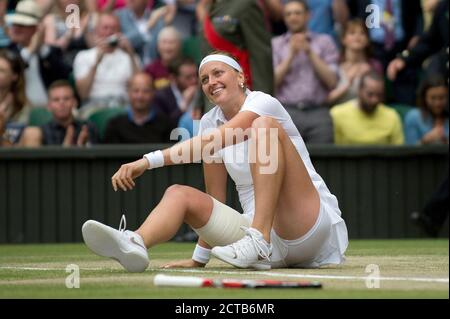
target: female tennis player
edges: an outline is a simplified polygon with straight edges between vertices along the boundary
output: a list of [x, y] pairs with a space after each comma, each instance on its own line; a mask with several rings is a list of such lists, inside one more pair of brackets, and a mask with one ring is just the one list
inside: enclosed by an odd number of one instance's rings
[[[217, 106], [202, 117], [198, 136], [161, 151], [152, 152], [133, 162], [121, 166], [111, 179], [114, 190], [132, 190], [135, 186], [134, 180], [148, 170], [166, 166], [203, 161], [206, 193], [188, 186], [176, 185], [170, 186], [159, 203], [140, 227], [135, 231], [125, 230], [126, 226], [121, 224], [117, 230], [96, 221], [89, 220], [82, 227], [83, 238], [88, 247], [98, 255], [115, 259], [129, 272], [142, 272], [148, 267], [149, 261], [147, 249], [171, 239], [183, 223], [187, 223], [200, 236], [191, 259], [169, 263], [164, 267], [203, 267], [208, 263], [211, 254], [223, 261], [236, 267], [263, 270], [288, 267], [315, 268], [327, 264], [340, 264], [344, 262], [348, 239], [346, 226], [338, 206], [338, 202], [314, 168], [302, 138], [287, 112], [275, 98], [262, 92], [252, 92], [246, 88], [244, 75], [241, 67], [234, 58], [223, 52], [216, 52], [203, 59], [199, 67], [199, 76], [204, 94]], [[234, 180], [244, 214], [225, 205], [227, 173]]]

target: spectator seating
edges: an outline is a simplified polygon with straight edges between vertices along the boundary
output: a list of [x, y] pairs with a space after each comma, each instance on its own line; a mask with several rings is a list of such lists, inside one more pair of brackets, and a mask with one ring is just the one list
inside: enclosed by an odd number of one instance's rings
[[45, 108], [39, 107], [35, 107], [37, 108], [32, 108], [30, 112], [29, 117], [28, 125], [31, 126], [39, 126], [43, 125], [47, 123], [52, 119], [52, 115], [50, 111]]
[[397, 111], [402, 121], [402, 123], [404, 123], [404, 119], [407, 113], [411, 110], [415, 108], [415, 106], [412, 106], [404, 104], [396, 104], [395, 103], [387, 105]]
[[104, 133], [104, 132], [106, 128], [108, 121], [112, 118], [120, 114], [122, 114], [126, 112], [126, 110], [122, 108], [114, 107], [112, 108], [104, 108], [97, 111], [96, 111], [89, 116], [88, 120], [94, 123], [98, 130], [99, 135], [102, 140]]

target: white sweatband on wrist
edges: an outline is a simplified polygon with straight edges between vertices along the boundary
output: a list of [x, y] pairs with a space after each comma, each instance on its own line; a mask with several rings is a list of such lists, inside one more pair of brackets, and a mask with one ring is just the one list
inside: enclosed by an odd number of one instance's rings
[[162, 167], [164, 166], [164, 158], [163, 154], [161, 150], [158, 150], [158, 151], [147, 153], [149, 154], [144, 155], [144, 158], [146, 158], [149, 164], [149, 169], [152, 169]]
[[203, 264], [207, 264], [209, 262], [210, 258], [211, 249], [204, 248], [197, 244], [195, 248], [192, 256], [192, 260]]

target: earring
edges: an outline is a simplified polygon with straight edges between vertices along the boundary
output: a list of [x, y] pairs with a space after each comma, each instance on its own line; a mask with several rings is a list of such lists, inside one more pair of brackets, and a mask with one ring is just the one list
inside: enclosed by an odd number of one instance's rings
[[240, 86], [243, 90], [244, 88], [244, 83], [240, 83]]

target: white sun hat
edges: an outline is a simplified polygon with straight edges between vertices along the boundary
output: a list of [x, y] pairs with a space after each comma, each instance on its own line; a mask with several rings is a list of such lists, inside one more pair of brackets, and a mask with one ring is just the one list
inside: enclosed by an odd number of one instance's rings
[[12, 24], [28, 26], [33, 26], [38, 25], [41, 20], [42, 16], [42, 10], [38, 4], [33, 0], [23, 0], [19, 1], [14, 12], [6, 16], [6, 21], [8, 24]]

